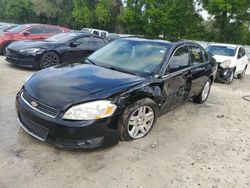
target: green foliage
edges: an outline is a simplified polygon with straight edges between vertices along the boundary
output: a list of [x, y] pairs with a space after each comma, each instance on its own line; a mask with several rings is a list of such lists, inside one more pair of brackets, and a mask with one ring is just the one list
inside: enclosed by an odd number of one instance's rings
[[[19, 23], [44, 23], [67, 26], [73, 29], [80, 29], [84, 27], [90, 27], [107, 30], [111, 32], [115, 32], [142, 35], [154, 38], [162, 37], [168, 40], [174, 40], [184, 38], [188, 39], [203, 40], [219, 42], [235, 43], [250, 44], [250, 33], [248, 27], [250, 20], [250, 0], [158, 0], [0, 0], [0, 21]], [[201, 3], [211, 16], [210, 20], [203, 20], [201, 16], [197, 13], [197, 9], [196, 2]]]
[[210, 31], [213, 33], [213, 37], [215, 41], [230, 43], [238, 43], [249, 44], [249, 33], [248, 24], [250, 20], [250, 1], [248, 0], [202, 0], [200, 1], [208, 11], [214, 18], [213, 27], [214, 29]]

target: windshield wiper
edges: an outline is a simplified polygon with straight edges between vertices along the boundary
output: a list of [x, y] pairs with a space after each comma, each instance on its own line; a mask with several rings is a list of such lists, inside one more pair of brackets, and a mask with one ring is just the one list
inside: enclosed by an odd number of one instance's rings
[[96, 65], [97, 64], [92, 61], [93, 60], [87, 59], [85, 59], [85, 63], [86, 61], [89, 65], [90, 64]]
[[129, 74], [135, 75], [137, 75], [132, 72], [128, 71], [127, 71], [123, 69], [120, 69], [115, 67], [109, 66], [111, 67], [107, 67], [105, 68], [109, 68], [109, 69], [121, 72]]

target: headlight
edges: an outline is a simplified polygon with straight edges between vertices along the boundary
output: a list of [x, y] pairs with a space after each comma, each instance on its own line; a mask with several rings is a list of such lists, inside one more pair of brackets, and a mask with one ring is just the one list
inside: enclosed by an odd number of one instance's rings
[[33, 54], [37, 54], [35, 53], [41, 50], [40, 48], [28, 48], [30, 49], [25, 49], [19, 50], [19, 52], [24, 53]]
[[231, 60], [227, 60], [225, 61], [219, 65], [223, 68], [229, 68], [231, 64], [232, 61]]
[[112, 116], [115, 111], [117, 107], [117, 106], [113, 104], [109, 101], [93, 101], [95, 102], [91, 102], [74, 106], [72, 107], [64, 114], [63, 119], [72, 120], [94, 120], [101, 119], [103, 118]]

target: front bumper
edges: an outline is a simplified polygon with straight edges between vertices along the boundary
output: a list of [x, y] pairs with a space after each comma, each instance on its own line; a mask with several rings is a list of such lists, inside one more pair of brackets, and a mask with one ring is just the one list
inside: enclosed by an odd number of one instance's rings
[[59, 117], [53, 118], [45, 115], [33, 109], [25, 103], [18, 93], [16, 100], [16, 106], [18, 118], [18, 121], [23, 129], [28, 133], [34, 137], [42, 141], [45, 141], [54, 145], [61, 148], [80, 149], [94, 149], [99, 147], [104, 148], [112, 146], [118, 143], [119, 137], [117, 126], [118, 122], [118, 115], [108, 118], [96, 121], [66, 121]]
[[12, 50], [7, 49], [6, 60], [8, 62], [14, 65], [26, 68], [35, 68], [35, 69], [39, 68], [39, 66], [40, 56], [38, 55], [32, 56], [34, 55], [26, 55], [20, 54]]
[[229, 68], [224, 68], [218, 67], [217, 73], [216, 76], [216, 80], [222, 82], [223, 82], [227, 81], [230, 77], [234, 70], [235, 69]]

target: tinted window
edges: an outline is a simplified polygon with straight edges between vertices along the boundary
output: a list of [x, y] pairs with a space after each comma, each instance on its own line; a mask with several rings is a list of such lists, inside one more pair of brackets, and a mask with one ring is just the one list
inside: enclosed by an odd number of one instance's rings
[[99, 32], [97, 31], [93, 31], [93, 35], [94, 34], [99, 36]]
[[45, 33], [48, 33], [57, 34], [62, 32], [62, 30], [58, 28], [48, 27], [45, 28]]
[[72, 40], [78, 36], [78, 34], [76, 33], [62, 33], [55, 35], [45, 40], [46, 41], [56, 42], [60, 42], [64, 43], [65, 42], [70, 42], [68, 41]]
[[190, 53], [191, 65], [193, 66], [198, 65], [204, 63], [203, 57], [203, 53], [201, 49], [199, 47], [195, 46], [191, 46], [189, 47], [190, 49]]
[[172, 57], [169, 63], [170, 72], [172, 73], [173, 72], [178, 71], [182, 69], [187, 68], [189, 65], [189, 57], [188, 48], [187, 46], [183, 46], [183, 47], [178, 48]]
[[78, 39], [76, 42], [80, 43], [81, 47], [82, 46], [86, 45], [87, 46], [91, 45], [92, 41], [90, 37], [85, 37]]
[[104, 40], [99, 38], [93, 37], [83, 37], [85, 38], [78, 39], [77, 42], [78, 42], [83, 46], [87, 46], [92, 49], [93, 48], [95, 49], [100, 48], [104, 46], [105, 46], [105, 44]]
[[203, 50], [204, 57], [204, 61], [207, 62], [209, 61], [209, 57], [207, 53], [204, 51]]
[[28, 30], [30, 33], [31, 34], [40, 34], [44, 33], [44, 31], [42, 27], [35, 27], [33, 28], [32, 28]]
[[105, 46], [105, 43], [103, 39], [94, 37], [93, 39], [92, 37], [92, 45], [99, 48]]
[[101, 32], [101, 36], [104, 37], [106, 37], [106, 33], [105, 32]]
[[238, 54], [238, 58], [241, 58], [245, 56], [246, 54], [245, 50], [242, 48], [240, 48]]

